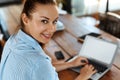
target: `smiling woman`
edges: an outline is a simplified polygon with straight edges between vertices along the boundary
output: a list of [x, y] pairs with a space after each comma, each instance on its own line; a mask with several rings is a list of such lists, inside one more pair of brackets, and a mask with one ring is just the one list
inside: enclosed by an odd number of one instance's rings
[[[2, 56], [0, 68], [0, 80], [44, 80], [58, 80], [58, 77], [54, 67], [53, 67], [51, 63], [51, 59], [46, 55], [39, 44], [46, 44], [51, 38], [51, 37], [56, 30], [56, 23], [58, 19], [58, 13], [56, 3], [52, 0], [26, 0], [23, 10], [21, 14], [21, 26], [18, 28], [20, 28], [15, 34], [10, 36], [10, 37], [6, 43]], [[44, 71], [44, 75], [43, 73]]]
[[[53, 2], [56, 0], [26, 0], [23, 10], [21, 14], [21, 25], [16, 33], [10, 36], [4, 47], [3, 54], [2, 52], [2, 57], [0, 65], [0, 80], [59, 80], [58, 77], [57, 72], [55, 71], [59, 71], [73, 67], [76, 67], [81, 65], [85, 65], [87, 63], [82, 63], [81, 60], [86, 60], [84, 61], [88, 62], [86, 58], [82, 57], [79, 57], [71, 62], [57, 63], [52, 63], [51, 59], [43, 50], [43, 46], [41, 45], [44, 45], [49, 42], [52, 36], [56, 30], [56, 25], [58, 18], [58, 14], [56, 2]], [[82, 69], [81, 70], [81, 75], [80, 75], [75, 79], [78, 80], [85, 80], [89, 78], [90, 76], [96, 72], [96, 70], [92, 70], [95, 68], [91, 65], [87, 65]]]
[[[51, 38], [53, 34], [56, 30], [56, 24], [58, 17], [57, 6], [54, 5], [54, 6], [50, 4], [48, 5], [40, 4], [36, 4], [36, 7], [32, 9], [34, 9], [35, 10], [30, 10], [29, 12], [29, 9], [27, 13], [27, 9], [29, 8], [24, 9], [21, 16], [22, 30], [34, 38], [40, 43], [43, 43], [44, 44], [48, 42]], [[25, 6], [28, 7], [29, 7], [29, 5]], [[52, 12], [51, 10], [52, 8]]]

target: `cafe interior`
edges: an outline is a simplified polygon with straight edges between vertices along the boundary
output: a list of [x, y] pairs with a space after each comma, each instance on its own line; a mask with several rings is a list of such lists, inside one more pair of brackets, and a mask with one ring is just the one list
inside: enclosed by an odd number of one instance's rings
[[[57, 62], [62, 62], [68, 60], [69, 58], [74, 56], [78, 54], [84, 42], [78, 41], [81, 39], [78, 39], [79, 37], [90, 33], [93, 32], [101, 34], [103, 40], [114, 43], [118, 45], [117, 56], [116, 56], [114, 61], [112, 67], [109, 72], [107, 72], [104, 76], [99, 79], [102, 80], [120, 80], [120, 0], [56, 0], [58, 8], [59, 16], [60, 16], [58, 21], [56, 31], [49, 43], [47, 44], [45, 48], [45, 52], [51, 57], [53, 61]], [[20, 16], [25, 0], [0, 0], [0, 59], [1, 59], [4, 46], [6, 42], [13, 33], [15, 32], [16, 28], [20, 23]], [[60, 80], [74, 80], [78, 73], [77, 73], [70, 69], [66, 70], [64, 70], [58, 73]], [[57, 57], [55, 54], [56, 51], [61, 52], [63, 57], [61, 59], [57, 58]]]

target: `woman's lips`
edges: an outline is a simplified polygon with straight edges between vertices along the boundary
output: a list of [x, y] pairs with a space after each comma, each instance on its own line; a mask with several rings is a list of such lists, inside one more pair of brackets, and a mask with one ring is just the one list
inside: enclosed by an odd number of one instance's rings
[[51, 34], [42, 34], [43, 37], [47, 39], [50, 39], [51, 38]]

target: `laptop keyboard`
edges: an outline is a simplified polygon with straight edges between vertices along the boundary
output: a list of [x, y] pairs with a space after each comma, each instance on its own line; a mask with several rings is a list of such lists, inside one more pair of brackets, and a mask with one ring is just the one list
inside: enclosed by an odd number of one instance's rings
[[92, 64], [97, 71], [99, 73], [105, 72], [104, 71], [108, 68], [104, 65], [99, 63], [92, 60], [88, 59], [89, 64]]

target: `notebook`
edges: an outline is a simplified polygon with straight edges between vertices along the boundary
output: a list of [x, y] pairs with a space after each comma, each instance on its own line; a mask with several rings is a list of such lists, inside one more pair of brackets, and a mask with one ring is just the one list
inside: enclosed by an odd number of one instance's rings
[[[85, 40], [81, 49], [78, 55], [73, 58], [70, 60], [68, 61], [71, 61], [75, 59], [76, 57], [81, 56], [86, 57], [88, 60], [90, 64], [92, 64], [95, 68], [96, 70], [97, 68], [97, 73], [96, 73], [89, 79], [95, 80], [99, 80], [103, 75], [109, 71], [112, 65], [116, 55], [117, 48], [117, 44], [116, 44], [109, 42], [106, 41], [95, 37], [90, 36], [86, 36]], [[77, 72], [80, 72], [81, 65], [80, 67], [74, 68], [71, 69], [75, 71]]]

